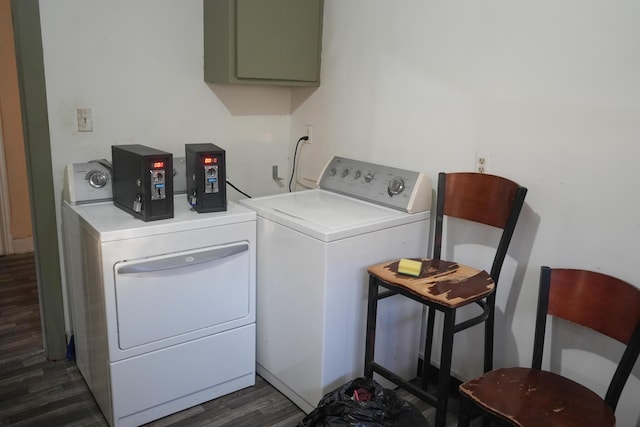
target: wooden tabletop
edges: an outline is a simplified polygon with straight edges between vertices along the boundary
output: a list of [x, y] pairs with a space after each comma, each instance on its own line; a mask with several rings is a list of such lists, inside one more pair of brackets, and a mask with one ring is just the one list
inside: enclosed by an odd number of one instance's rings
[[448, 261], [429, 259], [411, 258], [422, 263], [422, 268], [419, 276], [414, 276], [398, 273], [399, 260], [390, 261], [372, 266], [368, 268], [368, 273], [387, 283], [403, 287], [423, 298], [453, 308], [464, 305], [482, 298], [494, 291], [495, 284], [489, 274], [485, 271]]

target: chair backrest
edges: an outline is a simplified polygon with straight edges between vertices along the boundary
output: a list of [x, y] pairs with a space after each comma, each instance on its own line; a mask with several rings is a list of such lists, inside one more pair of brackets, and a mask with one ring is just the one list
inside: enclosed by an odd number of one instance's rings
[[604, 274], [585, 270], [567, 269], [553, 269], [542, 266], [541, 270], [532, 367], [536, 369], [541, 368], [546, 327], [547, 315], [558, 317], [597, 331], [626, 345], [625, 351], [612, 378], [604, 400], [615, 410], [622, 390], [634, 366], [640, 352], [640, 289], [626, 282]]
[[459, 218], [489, 225], [503, 230], [496, 252], [490, 274], [496, 284], [525, 198], [527, 189], [512, 181], [495, 175], [476, 173], [439, 173], [438, 185], [434, 247], [434, 259], [440, 259], [442, 243], [444, 216]]

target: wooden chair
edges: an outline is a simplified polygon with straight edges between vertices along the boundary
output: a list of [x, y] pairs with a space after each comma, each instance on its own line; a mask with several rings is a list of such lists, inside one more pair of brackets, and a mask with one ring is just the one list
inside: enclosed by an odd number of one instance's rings
[[[485, 371], [492, 369], [495, 290], [503, 263], [528, 189], [512, 181], [495, 175], [475, 173], [439, 173], [433, 259], [441, 260], [444, 216], [459, 218], [503, 229], [490, 272], [492, 283], [474, 287], [473, 292], [454, 292], [450, 289], [439, 288], [431, 282], [425, 282], [428, 286], [411, 289], [407, 286], [412, 280], [397, 274], [397, 264], [390, 262], [369, 268], [369, 291], [365, 359], [365, 376], [372, 378], [374, 371], [436, 407], [436, 427], [445, 425], [450, 382], [450, 373], [454, 334], [484, 321], [485, 325], [484, 363]], [[374, 361], [375, 333], [378, 300], [397, 294], [401, 294], [428, 306], [426, 340], [421, 387], [415, 386]], [[444, 313], [444, 322], [441, 355], [436, 395], [428, 391], [428, 368], [430, 363], [436, 311]], [[455, 324], [456, 309], [475, 302], [483, 311], [474, 318]], [[452, 283], [460, 285], [463, 280], [470, 283], [467, 279], [458, 277]], [[416, 280], [428, 280], [430, 273]], [[379, 293], [379, 287], [387, 290]], [[427, 268], [423, 262], [423, 273]], [[437, 265], [443, 268], [442, 262]]]
[[[461, 407], [458, 426], [467, 427], [473, 414], [479, 413], [489, 420], [504, 426], [596, 426], [603, 427], [616, 425], [614, 412], [623, 388], [640, 353], [640, 289], [613, 277], [591, 271], [542, 267], [535, 332], [532, 368], [507, 368], [494, 370], [460, 385]], [[558, 317], [597, 331], [626, 345], [625, 350], [610, 383], [604, 399], [589, 389], [558, 374], [541, 370], [547, 315]]]

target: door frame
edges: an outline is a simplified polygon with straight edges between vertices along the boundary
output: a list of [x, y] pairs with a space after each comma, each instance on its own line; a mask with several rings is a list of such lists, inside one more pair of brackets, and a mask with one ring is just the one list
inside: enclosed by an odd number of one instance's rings
[[11, 0], [11, 6], [18, 75], [29, 192], [33, 227], [34, 248], [44, 347], [46, 357], [50, 360], [64, 359], [66, 355], [67, 339], [65, 332], [64, 314], [56, 216], [57, 212], [54, 195], [54, 191], [47, 103], [41, 26], [38, 0]]

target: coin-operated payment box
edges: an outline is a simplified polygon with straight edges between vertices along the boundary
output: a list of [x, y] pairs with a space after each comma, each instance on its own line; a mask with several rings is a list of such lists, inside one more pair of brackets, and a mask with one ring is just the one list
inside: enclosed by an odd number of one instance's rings
[[112, 146], [113, 186], [113, 199], [115, 206], [145, 221], [173, 218], [174, 214], [173, 197], [173, 154], [164, 151], [138, 144]]
[[211, 143], [204, 143], [202, 144], [186, 144], [185, 149], [187, 180], [187, 194], [189, 202], [197, 212], [208, 212], [227, 211], [226, 185], [225, 150]]

